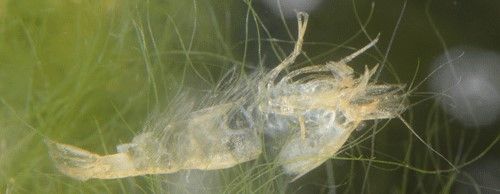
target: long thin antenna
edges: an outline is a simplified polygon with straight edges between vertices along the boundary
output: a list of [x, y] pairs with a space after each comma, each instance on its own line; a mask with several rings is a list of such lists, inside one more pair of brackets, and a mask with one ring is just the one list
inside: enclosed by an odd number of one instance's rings
[[395, 26], [389, 42], [388, 47], [384, 55], [384, 57], [381, 64], [381, 67], [375, 76], [374, 81], [376, 81], [379, 79], [380, 75], [386, 64], [388, 56], [391, 50], [396, 34], [398, 30], [404, 14], [406, 9], [407, 1], [405, 0], [402, 7], [401, 11]]
[[458, 168], [446, 158], [440, 153], [433, 148], [418, 135], [415, 131], [409, 124], [408, 122], [401, 117], [401, 115], [398, 115], [398, 117], [404, 124], [416, 137], [419, 141], [420, 141], [428, 148], [433, 152], [439, 156], [443, 159], [456, 171], [458, 171]]
[[378, 34], [376, 38], [371, 42], [367, 45], [357, 51], [346, 57], [340, 60], [338, 63], [345, 64], [349, 62], [358, 56], [363, 53], [367, 50], [372, 47], [378, 42], [380, 34]]

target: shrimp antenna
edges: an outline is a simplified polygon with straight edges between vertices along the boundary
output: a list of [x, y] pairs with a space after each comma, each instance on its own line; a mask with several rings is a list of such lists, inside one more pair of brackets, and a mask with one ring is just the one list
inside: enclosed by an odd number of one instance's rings
[[379, 33], [373, 41], [372, 41], [367, 45], [360, 49], [348, 56], [340, 60], [338, 63], [345, 64], [349, 62], [358, 56], [363, 53], [367, 50], [372, 47], [378, 42], [380, 34]]
[[300, 55], [303, 43], [303, 39], [305, 32], [307, 28], [308, 18], [308, 14], [303, 12], [298, 12], [297, 14], [298, 28], [298, 35], [297, 40], [295, 44], [294, 49], [291, 54], [284, 59], [281, 63], [269, 72], [262, 83], [266, 84], [266, 87], [269, 88], [273, 85], [276, 78], [279, 74], [280, 73], [289, 66], [294, 63], [295, 59]]
[[409, 124], [408, 122], [401, 117], [401, 115], [398, 115], [398, 117], [403, 123], [416, 137], [419, 141], [420, 141], [433, 152], [446, 161], [453, 169], [453, 170], [458, 171], [457, 167], [450, 161], [446, 158], [443, 155], [433, 148], [418, 135], [415, 131]]

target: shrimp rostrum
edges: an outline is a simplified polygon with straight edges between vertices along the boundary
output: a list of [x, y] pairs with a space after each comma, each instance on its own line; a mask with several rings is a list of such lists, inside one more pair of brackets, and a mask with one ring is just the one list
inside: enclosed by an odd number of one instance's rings
[[[335, 155], [354, 130], [367, 120], [388, 119], [396, 117], [405, 110], [403, 85], [377, 84], [370, 80], [376, 71], [377, 67], [370, 69], [366, 66], [363, 74], [356, 76], [354, 70], [346, 64], [377, 43], [378, 37], [361, 49], [338, 61], [327, 62], [326, 64], [291, 68], [301, 51], [308, 20], [307, 14], [298, 12], [298, 37], [292, 53], [268, 73], [252, 75], [245, 79], [235, 78], [219, 96], [215, 95], [211, 100], [200, 102], [204, 105], [197, 109], [181, 110], [173, 109], [163, 117], [172, 119], [163, 119], [148, 127], [133, 139], [131, 143], [119, 145], [117, 154], [100, 155], [69, 145], [57, 143], [51, 140], [46, 140], [50, 155], [60, 171], [68, 176], [82, 180], [93, 178], [108, 179], [151, 174], [163, 174], [192, 169], [211, 170], [228, 168], [259, 157], [263, 150], [261, 134], [272, 135], [274, 139], [281, 142], [279, 151], [275, 154], [276, 160], [285, 173], [295, 178], [302, 176]], [[180, 110], [188, 113], [178, 114]]]
[[387, 119], [396, 117], [404, 111], [405, 107], [404, 103], [403, 86], [399, 85], [377, 84], [369, 81], [376, 71], [377, 66], [371, 69], [365, 66], [365, 72], [357, 78], [353, 70], [347, 63], [377, 43], [378, 37], [364, 47], [350, 55], [338, 61], [327, 62], [323, 65], [315, 65], [303, 67], [294, 70], [290, 70], [278, 80], [278, 76], [291, 66], [300, 54], [307, 23], [307, 14], [298, 13], [298, 39], [295, 45], [293, 52], [266, 76], [259, 85], [259, 93], [266, 96], [260, 105], [260, 110], [278, 119], [280, 123], [268, 123], [268, 133], [275, 134], [272, 130], [285, 131], [290, 135], [283, 135], [279, 138], [286, 138], [285, 142], [277, 156], [277, 160], [283, 168], [284, 172], [296, 179], [320, 165], [328, 159], [335, 155], [351, 134], [364, 120]]

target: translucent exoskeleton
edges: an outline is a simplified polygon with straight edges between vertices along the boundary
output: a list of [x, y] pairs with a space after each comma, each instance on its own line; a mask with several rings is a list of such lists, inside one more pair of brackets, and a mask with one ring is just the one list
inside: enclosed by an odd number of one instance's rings
[[285, 173], [297, 178], [305, 174], [333, 156], [347, 140], [353, 130], [359, 127], [362, 122], [367, 120], [395, 118], [405, 109], [402, 85], [375, 84], [369, 80], [376, 70], [365, 68], [364, 74], [356, 77], [353, 69], [346, 64], [375, 44], [378, 38], [354, 53], [337, 62], [329, 62], [323, 65], [312, 65], [294, 69], [290, 68], [300, 54], [309, 16], [304, 13], [298, 13], [298, 37], [293, 52], [276, 67], [267, 73], [253, 75], [246, 79], [234, 79], [222, 92], [209, 100], [200, 102], [203, 106], [198, 109], [181, 110], [171, 109], [164, 117], [135, 137], [131, 143], [119, 145], [117, 154], [101, 156], [70, 145], [62, 144], [47, 140], [50, 155], [61, 172], [71, 177], [82, 180], [93, 178], [107, 179], [152, 174], [162, 174], [191, 169], [211, 170], [228, 168], [244, 162], [257, 159], [263, 150], [261, 134], [272, 136], [272, 140], [282, 142], [276, 156]]
[[[62, 173], [79, 180], [85, 180], [93, 178], [104, 179], [111, 179], [150, 174], [164, 174], [193, 169], [210, 170], [228, 168], [244, 162], [256, 159], [261, 154], [262, 148], [261, 140], [256, 127], [260, 126], [257, 119], [252, 117], [252, 113], [255, 106], [247, 101], [256, 93], [251, 79], [244, 81], [231, 81], [233, 87], [225, 90], [219, 95], [212, 93], [208, 95], [210, 99], [203, 100], [202, 109], [198, 110], [191, 108], [172, 108], [149, 126], [146, 126], [143, 132], [134, 137], [131, 143], [118, 145], [116, 150], [120, 153], [102, 156], [70, 145], [57, 143], [50, 140], [46, 140], [50, 155], [57, 167]], [[192, 103], [182, 100], [176, 104], [180, 107], [185, 107]]]
[[[322, 65], [315, 65], [303, 67], [293, 70], [289, 68], [300, 54], [307, 23], [307, 15], [299, 13], [298, 28], [298, 38], [292, 53], [267, 75], [259, 85], [259, 95], [263, 95], [265, 101], [259, 105], [261, 111], [269, 114], [275, 122], [269, 123], [266, 132], [280, 137], [274, 139], [286, 138], [277, 157], [286, 174], [293, 176], [294, 180], [320, 165], [335, 154], [347, 140], [353, 130], [359, 127], [362, 122], [367, 120], [395, 118], [405, 109], [403, 93], [403, 85], [397, 85], [376, 84], [370, 81], [371, 76], [376, 72], [376, 66], [371, 70], [365, 67], [365, 73], [355, 78], [353, 69], [346, 64], [378, 42], [378, 37], [366, 46], [337, 62], [333, 61]], [[284, 74], [282, 78], [277, 80], [280, 73]], [[286, 69], [290, 72], [282, 73]], [[289, 135], [275, 135], [280, 133]]]

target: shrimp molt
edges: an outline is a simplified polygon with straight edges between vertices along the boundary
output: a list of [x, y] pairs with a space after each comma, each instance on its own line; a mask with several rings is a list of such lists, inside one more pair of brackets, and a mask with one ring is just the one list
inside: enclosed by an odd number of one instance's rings
[[[71, 177], [82, 180], [93, 178], [108, 179], [151, 174], [163, 174], [192, 169], [211, 170], [228, 168], [258, 158], [264, 148], [272, 144], [280, 147], [274, 156], [285, 173], [295, 179], [307, 173], [335, 155], [347, 140], [351, 133], [365, 121], [379, 119], [390, 119], [396, 117], [404, 111], [406, 102], [402, 85], [377, 84], [369, 80], [376, 71], [377, 65], [371, 69], [365, 67], [364, 73], [357, 76], [352, 68], [346, 64], [376, 44], [378, 37], [361, 49], [338, 61], [334, 61], [321, 65], [313, 65], [296, 68], [291, 67], [300, 54], [309, 16], [304, 13], [298, 13], [298, 37], [293, 52], [277, 66], [266, 74], [251, 75], [246, 78], [233, 78], [221, 95], [206, 102], [204, 107], [184, 115], [179, 119], [164, 119], [135, 137], [130, 144], [119, 145], [117, 154], [101, 156], [70, 145], [61, 144], [48, 140], [49, 153], [61, 172]], [[165, 115], [179, 115], [175, 109]], [[268, 139], [282, 143], [268, 142]], [[272, 138], [261, 138], [266, 135]]]

